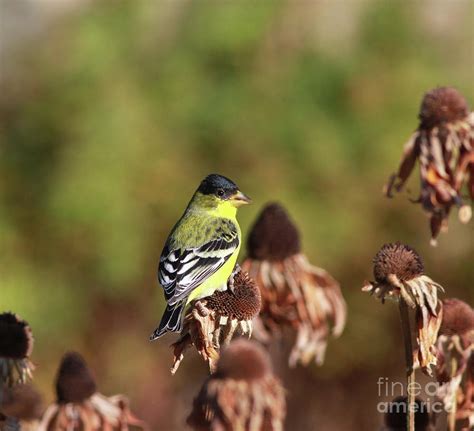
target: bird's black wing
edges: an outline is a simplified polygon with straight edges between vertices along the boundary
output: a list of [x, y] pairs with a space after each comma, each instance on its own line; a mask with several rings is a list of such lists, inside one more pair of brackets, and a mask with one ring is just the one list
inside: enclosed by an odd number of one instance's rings
[[170, 245], [166, 245], [161, 256], [158, 271], [158, 278], [160, 283], [163, 287], [166, 299], [169, 305], [173, 305], [178, 301], [188, 296], [193, 290], [221, 268], [239, 247], [240, 241], [237, 227], [232, 223], [226, 222], [226, 230], [216, 229], [216, 237], [198, 247], [171, 250]]

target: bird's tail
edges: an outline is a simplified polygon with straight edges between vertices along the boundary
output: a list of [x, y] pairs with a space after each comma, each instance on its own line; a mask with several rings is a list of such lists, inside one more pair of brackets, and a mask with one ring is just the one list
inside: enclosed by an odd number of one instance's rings
[[151, 342], [152, 341], [158, 338], [167, 332], [179, 332], [182, 330], [183, 324], [182, 314], [187, 300], [183, 300], [171, 305], [167, 305], [166, 309], [163, 315], [160, 323], [157, 329], [153, 333], [150, 337]]

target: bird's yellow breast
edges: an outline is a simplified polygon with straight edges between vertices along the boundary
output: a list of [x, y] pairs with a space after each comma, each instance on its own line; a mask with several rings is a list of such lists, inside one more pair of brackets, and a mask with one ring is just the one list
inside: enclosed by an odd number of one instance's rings
[[238, 224], [236, 218], [237, 208], [229, 201], [220, 201], [217, 206], [217, 207], [209, 211], [209, 214], [213, 216], [217, 216], [217, 217], [230, 219], [236, 223], [234, 224]]
[[186, 305], [188, 305], [191, 301], [212, 295], [215, 291], [220, 290], [225, 290], [227, 287], [227, 281], [231, 274], [234, 269], [237, 259], [239, 253], [240, 245], [239, 246], [222, 267], [192, 291], [188, 298]]

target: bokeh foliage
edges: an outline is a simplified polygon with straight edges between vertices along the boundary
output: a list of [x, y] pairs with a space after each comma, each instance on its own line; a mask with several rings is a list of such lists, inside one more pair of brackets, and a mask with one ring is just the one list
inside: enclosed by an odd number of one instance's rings
[[[125, 392], [134, 399], [134, 406], [158, 429], [181, 429], [193, 395], [206, 370], [195, 357], [173, 380], [168, 375], [170, 338], [150, 345], [146, 339], [161, 315], [163, 300], [155, 279], [155, 266], [167, 234], [202, 177], [215, 171], [233, 178], [256, 204], [239, 212], [244, 235], [263, 203], [275, 199], [286, 205], [302, 232], [305, 250], [312, 261], [330, 271], [341, 282], [349, 307], [349, 323], [343, 338], [331, 343], [325, 367], [297, 371], [291, 376], [280, 363], [279, 370], [289, 385], [289, 423], [296, 429], [353, 429], [367, 429], [380, 421], [375, 411], [376, 377], [402, 372], [396, 308], [379, 304], [359, 292], [365, 278], [371, 278], [371, 259], [382, 243], [397, 240], [412, 244], [424, 256], [428, 273], [446, 287], [448, 293], [473, 304], [473, 229], [452, 218], [449, 234], [441, 237], [438, 249], [429, 247], [428, 221], [419, 207], [408, 202], [407, 192], [390, 201], [381, 196], [382, 185], [398, 163], [403, 144], [417, 124], [416, 116], [422, 93], [436, 85], [455, 85], [473, 102], [473, 4], [459, 0], [454, 8], [434, 2], [353, 1], [347, 11], [337, 2], [261, 2], [96, 1], [55, 22], [39, 37], [14, 55], [15, 65], [3, 76], [0, 110], [0, 161], [1, 309], [14, 310], [31, 323], [36, 337], [37, 384], [51, 395], [51, 382], [60, 355], [67, 349], [81, 350], [95, 368], [104, 392]], [[299, 382], [309, 383], [305, 405], [297, 395]], [[336, 415], [341, 402], [347, 402], [345, 419]], [[448, 16], [449, 23], [434, 25], [438, 16]], [[410, 196], [416, 197], [417, 179], [412, 179]]]

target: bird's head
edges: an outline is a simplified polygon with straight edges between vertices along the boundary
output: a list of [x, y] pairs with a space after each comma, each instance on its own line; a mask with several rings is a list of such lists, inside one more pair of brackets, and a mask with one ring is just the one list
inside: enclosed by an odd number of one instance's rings
[[231, 180], [223, 176], [216, 174], [210, 174], [202, 181], [195, 195], [195, 203], [201, 206], [214, 209], [235, 208], [250, 203], [251, 199], [239, 190], [238, 186]]

